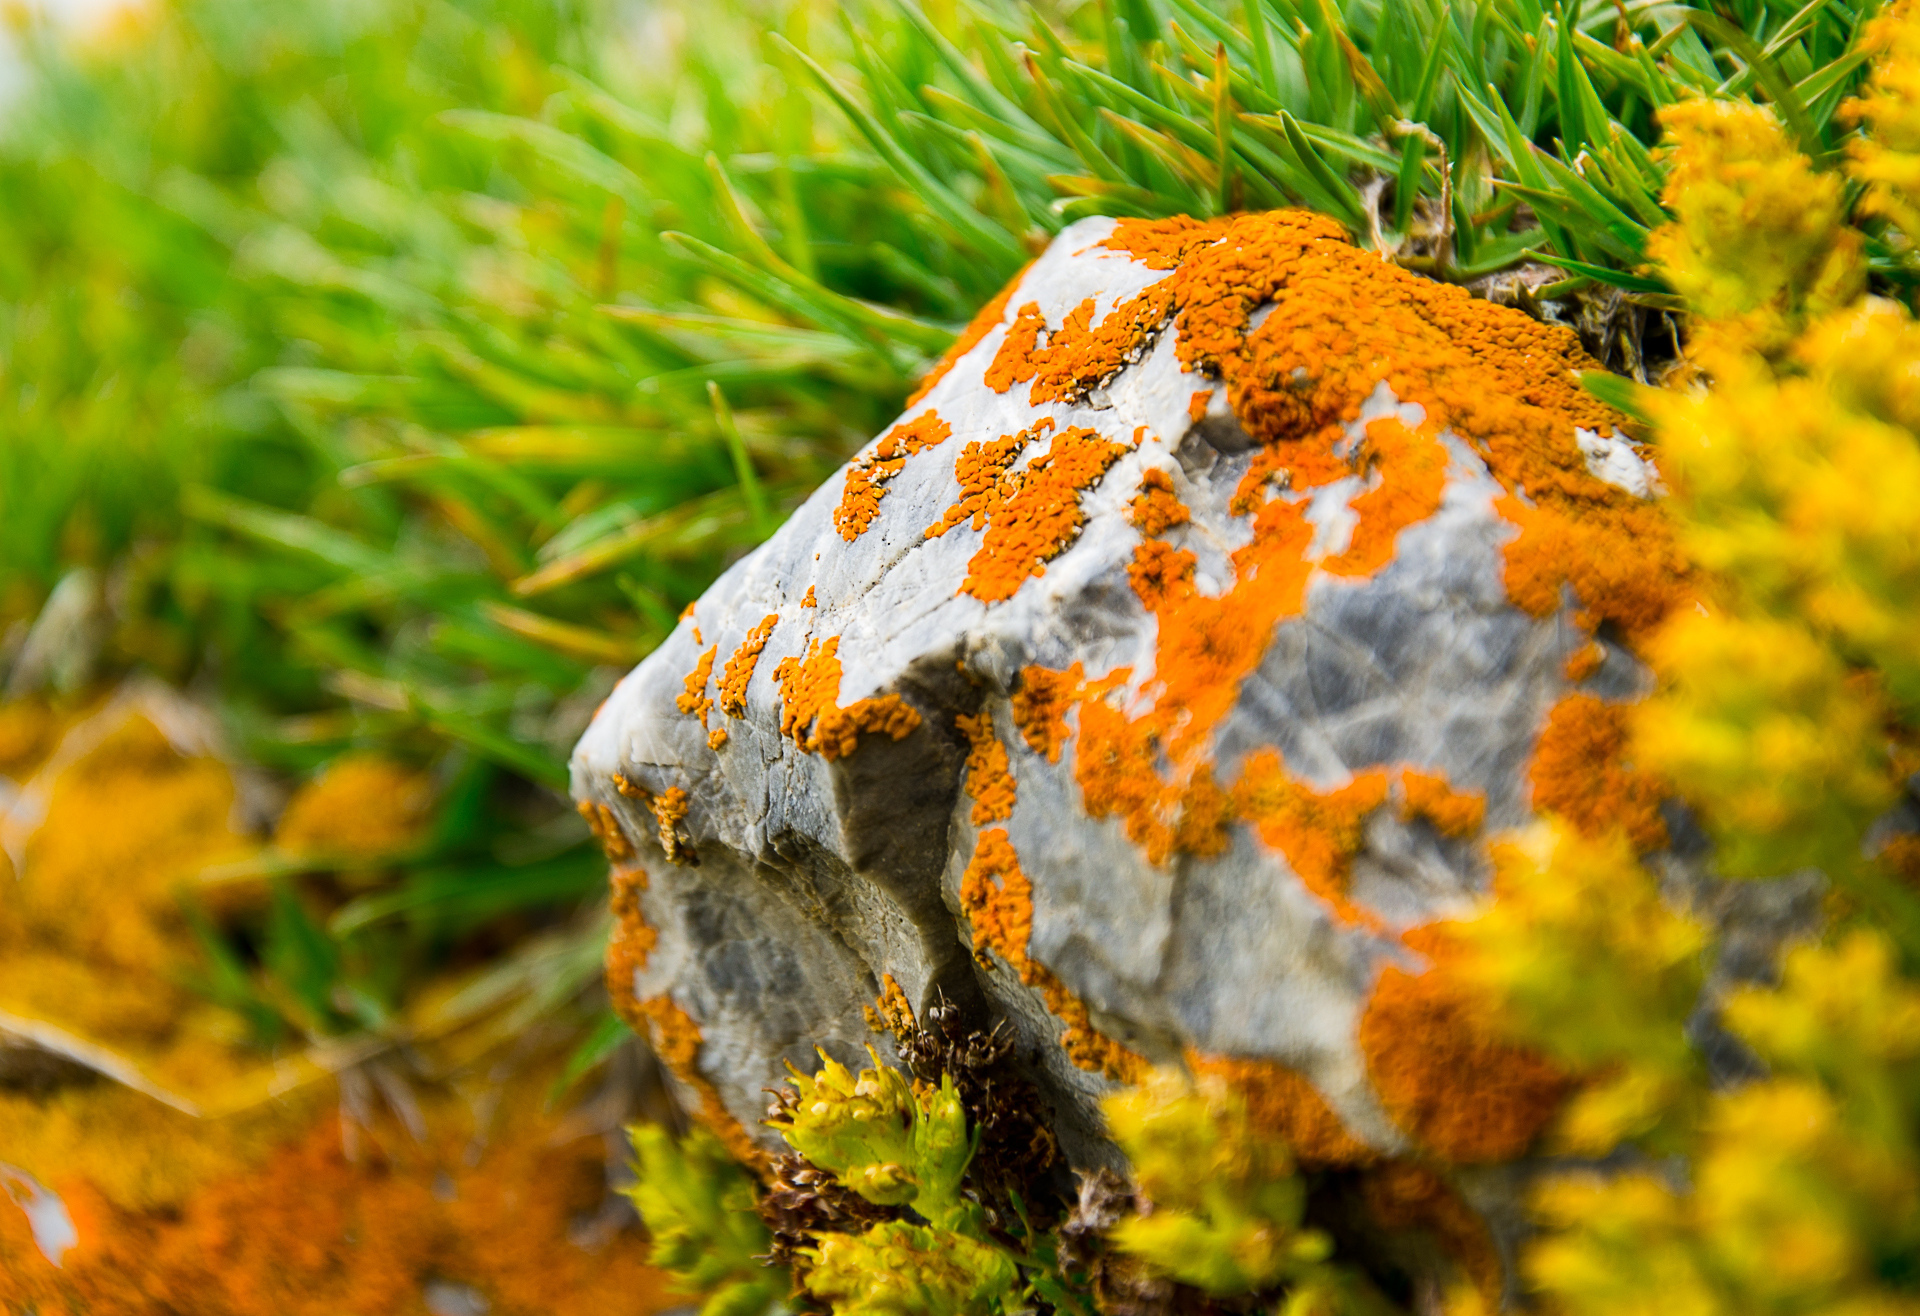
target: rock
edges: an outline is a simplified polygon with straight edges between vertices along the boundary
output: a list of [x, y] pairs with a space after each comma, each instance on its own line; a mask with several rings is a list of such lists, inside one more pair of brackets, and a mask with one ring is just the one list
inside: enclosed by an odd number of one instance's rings
[[[672, 637], [617, 687], [574, 752], [573, 790], [618, 862], [613, 988], [712, 1120], [767, 1149], [763, 1092], [820, 1048], [851, 1063], [876, 1036], [870, 1006], [894, 985], [918, 1009], [939, 994], [1011, 1026], [1047, 1097], [1064, 1151], [1081, 1168], [1114, 1164], [1094, 1103], [1149, 1064], [1185, 1064], [1226, 1074], [1311, 1166], [1378, 1166], [1410, 1152], [1451, 1167], [1497, 1166], [1523, 1154], [1566, 1090], [1546, 1064], [1479, 1035], [1431, 974], [1428, 926], [1464, 912], [1487, 883], [1486, 838], [1528, 822], [1537, 808], [1629, 826], [1648, 851], [1667, 845], [1657, 792], [1623, 763], [1620, 706], [1647, 686], [1632, 646], [1685, 596], [1684, 568], [1657, 502], [1658, 474], [1573, 373], [1592, 366], [1570, 332], [1403, 271], [1351, 246], [1330, 222], [1288, 212], [1209, 222], [1085, 220], [1066, 231], [969, 330], [902, 418], [691, 608]], [[1446, 1237], [1442, 1191], [1402, 1165], [1392, 1209]], [[1453, 1184], [1499, 1225], [1500, 1171], [1463, 1169]]]

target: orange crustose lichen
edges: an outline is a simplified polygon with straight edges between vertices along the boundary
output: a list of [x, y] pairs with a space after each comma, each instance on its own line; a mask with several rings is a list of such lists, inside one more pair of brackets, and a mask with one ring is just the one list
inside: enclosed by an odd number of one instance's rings
[[1480, 830], [1485, 819], [1486, 803], [1484, 794], [1476, 792], [1456, 792], [1444, 774], [1424, 772], [1407, 767], [1399, 773], [1403, 799], [1400, 812], [1403, 819], [1423, 819], [1442, 835], [1458, 839], [1470, 837]]
[[1144, 536], [1157, 537], [1174, 527], [1188, 523], [1190, 511], [1176, 496], [1171, 478], [1166, 471], [1151, 468], [1143, 476], [1136, 496], [1131, 503], [1131, 520]]
[[1483, 1002], [1447, 973], [1444, 926], [1435, 926], [1407, 933], [1405, 941], [1430, 955], [1434, 965], [1418, 975], [1388, 964], [1376, 982], [1358, 1027], [1358, 1039], [1375, 1089], [1394, 1120], [1424, 1146], [1455, 1164], [1507, 1161], [1523, 1154], [1556, 1113], [1574, 1085], [1571, 1076], [1538, 1054], [1505, 1041], [1485, 1022]]
[[[1072, 1063], [1120, 1081], [1137, 1081], [1147, 1070], [1145, 1059], [1096, 1030], [1086, 1005], [1050, 971], [1027, 954], [1033, 919], [1032, 890], [1007, 832], [1000, 827], [981, 832], [960, 886], [960, 900], [975, 938], [975, 954], [984, 962], [989, 949], [1001, 955], [1026, 985], [1039, 991], [1049, 1010], [1066, 1025], [1060, 1041]], [[957, 718], [972, 747], [967, 762], [966, 791], [975, 803], [971, 819], [976, 826], [1010, 818], [1016, 801], [1016, 785], [1009, 771], [1007, 752], [995, 733], [990, 710]]]
[[637, 865], [613, 870], [611, 908], [613, 920], [605, 962], [606, 986], [613, 1009], [630, 1029], [648, 1038], [657, 1056], [680, 1081], [697, 1093], [701, 1101], [700, 1118], [740, 1160], [750, 1165], [760, 1165], [766, 1158], [746, 1130], [728, 1110], [718, 1090], [696, 1065], [702, 1038], [697, 1023], [666, 995], [639, 997], [635, 984], [659, 938], [656, 930], [646, 922], [639, 895], [648, 888], [647, 873]]
[[807, 590], [800, 603], [801, 608], [817, 608], [817, 603], [815, 586], [809, 585]]
[[615, 814], [606, 805], [590, 800], [580, 800], [575, 807], [611, 862], [619, 863], [631, 858], [634, 852]]
[[[709, 715], [714, 701], [705, 692], [711, 676], [718, 649], [717, 643], [701, 654], [694, 669], [685, 679], [683, 693], [675, 698], [676, 707], [682, 713], [697, 717], [703, 729], [709, 731], [710, 747], [719, 748], [713, 740], [714, 732], [709, 729]], [[726, 733], [722, 729], [718, 734], [723, 744]], [[696, 644], [700, 640], [696, 634]]]
[[852, 543], [874, 522], [889, 482], [904, 469], [906, 458], [945, 441], [951, 435], [951, 426], [931, 410], [893, 427], [877, 442], [872, 452], [848, 464], [842, 497], [834, 513], [834, 524], [844, 540]]
[[656, 821], [659, 841], [667, 859], [676, 864], [697, 865], [698, 857], [683, 826], [690, 808], [690, 796], [684, 788], [674, 785], [653, 798], [651, 807]]
[[884, 733], [898, 742], [920, 725], [920, 713], [895, 693], [862, 699], [843, 708], [837, 704], [842, 671], [838, 656], [839, 636], [823, 641], [814, 641], [805, 658], [787, 657], [776, 668], [773, 679], [783, 690], [781, 731], [805, 752], [816, 752], [829, 762], [852, 753], [863, 733]]
[[1032, 889], [1005, 829], [993, 828], [981, 833], [961, 883], [960, 899], [976, 938], [976, 955], [994, 950], [1014, 968], [1023, 983], [1040, 991], [1050, 1011], [1066, 1025], [1060, 1043], [1073, 1064], [1121, 1082], [1138, 1082], [1150, 1068], [1144, 1058], [1096, 1030], [1086, 1005], [1049, 970], [1029, 957], [1027, 948], [1032, 928]]
[[1535, 809], [1560, 815], [1582, 834], [1595, 837], [1615, 827], [1623, 829], [1639, 853], [1664, 848], [1669, 837], [1658, 807], [1667, 793], [1657, 775], [1627, 766], [1623, 761], [1629, 747], [1630, 734], [1624, 706], [1605, 703], [1591, 695], [1575, 693], [1561, 700], [1550, 712], [1536, 748], [1529, 775]]
[[1045, 564], [1077, 540], [1086, 518], [1079, 505], [1079, 494], [1097, 484], [1109, 466], [1130, 448], [1104, 439], [1092, 430], [1076, 427], [1055, 434], [1048, 452], [1034, 459], [1018, 476], [1018, 484], [989, 514], [990, 522], [981, 547], [972, 559], [960, 591], [989, 604], [1010, 598], [1027, 580], [1045, 574]]
[[1007, 751], [994, 731], [992, 712], [984, 710], [978, 714], [957, 716], [956, 724], [968, 739], [970, 748], [966, 763], [967, 789], [974, 802], [970, 820], [977, 826], [1010, 819], [1016, 798], [1015, 785], [1010, 773]]
[[1388, 782], [1386, 771], [1376, 768], [1357, 773], [1349, 783], [1327, 792], [1316, 791], [1289, 776], [1277, 751], [1268, 749], [1249, 755], [1233, 793], [1237, 812], [1253, 824], [1264, 842], [1280, 851], [1308, 889], [1325, 901], [1343, 921], [1372, 925], [1372, 917], [1349, 900], [1347, 891], [1350, 863], [1363, 846], [1365, 818], [1386, 801]]
[[746, 711], [746, 689], [755, 669], [759, 657], [779, 620], [777, 614], [769, 614], [752, 628], [727, 661], [719, 687], [718, 704], [723, 713], [732, 717], [743, 717]]
[[991, 301], [987, 303], [927, 373], [904, 404], [909, 408], [919, 402], [948, 374], [958, 361], [976, 346], [1001, 323], [1008, 305], [1020, 281], [1031, 266], [1031, 261]]
[[1078, 699], [1083, 680], [1082, 666], [1077, 662], [1063, 672], [1031, 665], [1023, 669], [1020, 685], [1011, 698], [1011, 717], [1030, 749], [1057, 763], [1068, 733], [1064, 717]]
[[968, 441], [955, 463], [955, 474], [961, 485], [961, 495], [925, 533], [927, 538], [938, 538], [962, 524], [971, 521], [972, 530], [983, 530], [991, 516], [1018, 487], [1019, 481], [1008, 476], [1011, 467], [1027, 444], [1055, 428], [1052, 419], [1043, 417], [1025, 430], [984, 443], [977, 441]]

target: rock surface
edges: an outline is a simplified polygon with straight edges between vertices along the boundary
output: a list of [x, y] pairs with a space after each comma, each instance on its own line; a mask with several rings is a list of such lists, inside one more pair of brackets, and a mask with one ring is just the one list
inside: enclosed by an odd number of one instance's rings
[[1009, 1024], [1034, 1065], [1072, 1162], [1109, 1163], [1095, 1101], [1149, 1063], [1211, 1067], [1231, 1077], [1310, 1165], [1360, 1166], [1414, 1151], [1457, 1167], [1520, 1156], [1565, 1091], [1545, 1065], [1474, 1034], [1430, 975], [1426, 927], [1465, 911], [1487, 883], [1486, 841], [1548, 807], [1578, 822], [1625, 825], [1644, 852], [1669, 844], [1656, 793], [1623, 763], [1620, 709], [1647, 681], [1631, 647], [1686, 591], [1650, 464], [1573, 377], [1588, 362], [1571, 334], [1403, 272], [1353, 247], [1327, 222], [1283, 213], [1210, 223], [1088, 220], [1071, 227], [971, 329], [899, 423], [811, 498], [769, 543], [731, 569], [609, 699], [573, 756], [573, 789], [619, 863], [614, 990], [714, 1120], [768, 1147], [763, 1092], [819, 1048], [850, 1062], [876, 1037], [869, 1009], [890, 978], [916, 1008], [938, 993]]

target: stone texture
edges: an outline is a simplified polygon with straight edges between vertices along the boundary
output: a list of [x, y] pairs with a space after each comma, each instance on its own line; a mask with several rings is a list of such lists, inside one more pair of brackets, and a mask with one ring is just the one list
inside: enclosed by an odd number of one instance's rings
[[[1056, 763], [1027, 745], [1011, 712], [1026, 668], [1080, 669], [1091, 680], [1130, 667], [1116, 698], [1152, 703], [1160, 629], [1128, 575], [1143, 537], [1129, 510], [1147, 472], [1160, 471], [1191, 518], [1160, 537], [1192, 554], [1198, 592], [1223, 593], [1254, 530], [1233, 496], [1264, 445], [1234, 414], [1228, 385], [1182, 365], [1179, 329], [1164, 325], [1116, 375], [1067, 399], [1034, 404], [1024, 381], [998, 393], [983, 382], [1021, 308], [1033, 303], [1055, 331], [1089, 297], [1095, 322], [1168, 273], [1100, 245], [1114, 223], [1090, 219], [1070, 228], [1023, 277], [990, 329], [904, 417], [936, 412], [952, 436], [903, 460], [867, 529], [849, 543], [834, 525], [845, 482], [829, 480], [765, 546], [733, 567], [607, 702], [573, 755], [575, 795], [610, 812], [647, 877], [638, 912], [658, 939], [630, 970], [636, 999], [669, 998], [700, 1030], [692, 1072], [763, 1145], [764, 1090], [819, 1048], [850, 1062], [876, 1037], [865, 1013], [889, 974], [917, 1007], [938, 993], [1011, 1024], [1049, 1099], [1064, 1149], [1079, 1166], [1113, 1162], [1094, 1105], [1114, 1079], [1076, 1066], [1059, 1042], [1065, 1024], [1002, 954], [980, 953], [959, 893], [982, 830], [1003, 827], [1033, 888], [1029, 955], [1085, 1006], [1099, 1032], [1155, 1064], [1212, 1056], [1270, 1062], [1304, 1076], [1355, 1137], [1388, 1156], [1413, 1145], [1371, 1084], [1357, 1024], [1386, 966], [1418, 974], [1427, 962], [1399, 934], [1465, 912], [1487, 882], [1484, 838], [1530, 820], [1529, 760], [1550, 707], [1575, 687], [1610, 701], [1635, 698], [1647, 679], [1614, 626], [1598, 624], [1570, 587], [1543, 615], [1510, 602], [1505, 553], [1520, 532], [1511, 505], [1533, 497], [1491, 468], [1486, 436], [1428, 425], [1424, 407], [1395, 393], [1389, 369], [1341, 422], [1354, 449], [1386, 418], [1432, 435], [1444, 448], [1445, 480], [1437, 508], [1400, 531], [1384, 566], [1362, 575], [1320, 569], [1354, 543], [1358, 501], [1382, 479], [1366, 466], [1313, 488], [1273, 486], [1268, 497], [1307, 504], [1304, 604], [1281, 620], [1210, 737], [1210, 771], [1227, 787], [1252, 754], [1277, 749], [1291, 778], [1315, 793], [1338, 789], [1370, 769], [1419, 768], [1486, 800], [1483, 829], [1451, 836], [1400, 808], [1399, 784], [1365, 817], [1345, 888], [1360, 917], [1317, 894], [1247, 820], [1227, 825], [1219, 854], [1176, 853], [1155, 864], [1116, 817], [1090, 818], [1078, 776], [1079, 713]], [[1080, 497], [1082, 532], [1003, 603], [957, 593], [984, 538], [972, 525], [926, 537], [962, 490], [954, 467], [966, 444], [1013, 434], [1043, 417], [1131, 446]], [[866, 731], [851, 754], [831, 760], [784, 737], [776, 664], [837, 635], [841, 706], [894, 693], [920, 715], [903, 739]], [[1566, 426], [1557, 453], [1567, 480], [1629, 501], [1658, 492], [1658, 476], [1624, 437]], [[1010, 819], [976, 826], [963, 770], [969, 746], [955, 716], [989, 714], [1018, 791]], [[746, 689], [743, 716], [683, 712], [686, 676], [716, 646], [715, 680], [750, 628], [778, 617]], [[651, 802], [676, 786], [689, 795], [683, 828], [699, 864], [666, 863]], [[1045, 437], [1026, 447], [1017, 470], [1048, 449]], [[1328, 306], [1328, 317], [1366, 315], [1365, 307]]]

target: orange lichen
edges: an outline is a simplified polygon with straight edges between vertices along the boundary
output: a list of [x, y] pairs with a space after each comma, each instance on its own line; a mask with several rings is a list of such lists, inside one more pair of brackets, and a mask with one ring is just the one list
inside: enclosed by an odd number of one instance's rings
[[1584, 835], [1597, 836], [1617, 826], [1624, 830], [1638, 852], [1645, 853], [1665, 847], [1669, 837], [1658, 807], [1668, 792], [1658, 776], [1627, 764], [1630, 736], [1625, 706], [1605, 703], [1591, 695], [1575, 693], [1561, 700], [1549, 713], [1528, 771], [1535, 809], [1558, 814]]
[[[746, 689], [755, 669], [759, 657], [779, 620], [777, 614], [769, 614], [751, 628], [726, 663], [718, 691], [718, 704], [723, 714], [733, 717], [743, 717], [746, 712]], [[813, 596], [811, 586], [807, 598]]]
[[807, 590], [800, 603], [801, 608], [817, 608], [817, 603], [815, 586], [809, 585]]
[[1184, 1054], [1187, 1065], [1195, 1074], [1221, 1077], [1245, 1101], [1249, 1117], [1258, 1133], [1286, 1142], [1303, 1168], [1349, 1167], [1372, 1164], [1380, 1155], [1352, 1135], [1309, 1080], [1290, 1068], [1266, 1061], [1209, 1055], [1189, 1049]]
[[1076, 663], [1060, 673], [1033, 664], [1022, 670], [1020, 687], [1013, 694], [1010, 702], [1013, 723], [1032, 750], [1057, 763], [1068, 733], [1064, 715], [1079, 700], [1083, 677], [1082, 664]]
[[394, 1119], [381, 1118], [358, 1130], [356, 1159], [343, 1148], [341, 1117], [330, 1111], [309, 1120], [302, 1134], [255, 1166], [213, 1181], [172, 1210], [136, 1212], [114, 1204], [82, 1178], [53, 1179], [79, 1237], [57, 1268], [39, 1254], [22, 1213], [0, 1198], [0, 1309], [50, 1316], [136, 1316], [190, 1312], [198, 1316], [304, 1316], [421, 1311], [424, 1287], [435, 1280], [468, 1286], [499, 1316], [575, 1316], [663, 1311], [675, 1303], [666, 1276], [646, 1265], [647, 1243], [638, 1231], [608, 1224], [595, 1231], [580, 1230], [607, 1202], [605, 1149], [597, 1128], [569, 1128], [563, 1115], [542, 1113], [551, 1072], [521, 1074], [487, 1106], [493, 1117], [483, 1125], [462, 1098], [449, 1093], [422, 1100], [426, 1134], [419, 1142]]
[[1131, 502], [1131, 521], [1145, 536], [1156, 537], [1173, 527], [1188, 523], [1190, 511], [1175, 495], [1171, 477], [1164, 471], [1156, 468], [1147, 471], [1140, 482], [1138, 495]]
[[951, 426], [930, 409], [912, 420], [897, 425], [879, 440], [871, 453], [852, 462], [847, 467], [842, 498], [834, 513], [834, 524], [845, 541], [852, 542], [869, 527], [878, 514], [880, 500], [886, 493], [888, 483], [903, 470], [907, 457], [945, 441], [951, 434]]
[[1567, 681], [1574, 683], [1584, 681], [1600, 669], [1604, 662], [1606, 654], [1604, 647], [1596, 641], [1590, 641], [1569, 655], [1565, 662], [1563, 670]]
[[1359, 1023], [1358, 1038], [1376, 1093], [1399, 1126], [1427, 1148], [1456, 1164], [1507, 1161], [1523, 1154], [1558, 1111], [1573, 1085], [1570, 1076], [1537, 1053], [1512, 1045], [1487, 1026], [1482, 999], [1448, 975], [1441, 942], [1410, 933], [1409, 942], [1437, 952], [1435, 965], [1417, 976], [1389, 964], [1378, 978]]
[[293, 795], [275, 828], [275, 845], [288, 852], [339, 859], [375, 858], [410, 850], [424, 839], [433, 787], [428, 774], [374, 754], [351, 754], [330, 762], [322, 773]]
[[[109, 706], [81, 719], [62, 738], [47, 765], [24, 785], [5, 839], [20, 857], [20, 867], [0, 862], [0, 1012], [96, 1048], [160, 1089], [198, 1106], [224, 1097], [257, 1072], [231, 1017], [208, 1006], [186, 983], [204, 961], [180, 897], [204, 871], [249, 858], [258, 845], [235, 828], [236, 787], [232, 771], [217, 758], [183, 755], [148, 717]], [[0, 1159], [17, 1164], [49, 1131], [39, 1116], [24, 1122], [0, 1108]], [[258, 887], [200, 888], [221, 903], [254, 899]], [[10, 830], [43, 809], [32, 830]]]
[[777, 666], [772, 679], [783, 690], [781, 731], [804, 751], [817, 753], [830, 762], [854, 752], [861, 734], [880, 733], [901, 741], [921, 723], [920, 714], [899, 695], [893, 693], [862, 699], [842, 708], [837, 703], [842, 670], [837, 654], [840, 636], [813, 642], [805, 658], [787, 657]]
[[966, 763], [966, 789], [974, 804], [970, 817], [975, 826], [1010, 819], [1016, 800], [1015, 782], [1010, 772], [1007, 751], [995, 733], [992, 712], [984, 710], [977, 714], [956, 716], [956, 724], [968, 739], [970, 748]]
[[1191, 394], [1188, 406], [1188, 415], [1191, 422], [1197, 423], [1203, 419], [1212, 396], [1211, 390], [1199, 390]]
[[[1171, 273], [1093, 322], [1091, 301], [1075, 308], [1055, 330], [1030, 305], [1004, 343], [988, 385], [1002, 391], [1030, 378], [1030, 401], [1076, 400], [1140, 354], [1169, 322], [1178, 329], [1177, 357], [1188, 370], [1224, 382], [1233, 413], [1259, 446], [1230, 506], [1252, 523], [1224, 591], [1202, 594], [1194, 557], [1157, 537], [1172, 525], [1145, 484], [1134, 511], [1147, 538], [1136, 551], [1129, 578], [1158, 627], [1151, 679], [1129, 692], [1127, 671], [1088, 686], [1073, 681], [1081, 712], [1076, 772], [1091, 816], [1118, 816], [1151, 859], [1217, 852], [1237, 811], [1256, 810], [1310, 885], [1349, 917], [1344, 876], [1365, 813], [1384, 799], [1385, 773], [1368, 772], [1335, 807], [1279, 770], [1277, 758], [1248, 760], [1258, 778], [1225, 790], [1213, 781], [1212, 735], [1267, 651], [1275, 626], [1301, 612], [1312, 572], [1367, 578], [1392, 560], [1400, 532], [1434, 515], [1442, 501], [1450, 459], [1439, 435], [1449, 426], [1475, 447], [1509, 495], [1499, 505], [1522, 529], [1507, 548], [1506, 587], [1516, 605], [1539, 616], [1560, 607], [1562, 587], [1571, 586], [1588, 626], [1611, 622], [1630, 638], [1643, 635], [1688, 592], [1687, 570], [1663, 511], [1590, 475], [1575, 430], [1612, 432], [1618, 417], [1579, 386], [1577, 371], [1594, 367], [1572, 333], [1381, 262], [1354, 248], [1332, 221], [1293, 211], [1212, 220], [1120, 221], [1102, 246]], [[1349, 503], [1355, 527], [1341, 552], [1315, 561], [1305, 493], [1355, 475], [1367, 484]], [[1392, 416], [1370, 421], [1356, 444], [1349, 430], [1380, 384], [1425, 413], [1417, 427]], [[1064, 736], [1063, 707], [1049, 718]], [[1253, 311], [1271, 307], [1256, 329]]]
[[611, 780], [616, 790], [622, 797], [650, 803], [652, 799], [652, 792], [617, 771], [611, 774]]
[[657, 825], [659, 841], [667, 859], [671, 862], [682, 865], [697, 865], [699, 858], [683, 825], [689, 811], [690, 799], [688, 792], [682, 787], [672, 786], [654, 798], [651, 806]]
[[1348, 784], [1322, 793], [1289, 776], [1278, 752], [1267, 748], [1248, 757], [1233, 793], [1236, 810], [1255, 826], [1263, 842], [1281, 852], [1304, 885], [1331, 907], [1343, 921], [1371, 925], [1377, 921], [1349, 899], [1347, 889], [1352, 859], [1363, 847], [1365, 819], [1385, 802], [1388, 786], [1386, 771], [1376, 768], [1358, 772]]
[[582, 799], [575, 807], [587, 825], [590, 832], [599, 843], [610, 861], [620, 863], [632, 858], [634, 851], [621, 826], [617, 817], [609, 807], [595, 801]]
[[1019, 484], [990, 513], [990, 522], [980, 549], [969, 562], [968, 574], [958, 591], [991, 604], [1011, 597], [1029, 579], [1045, 575], [1045, 564], [1076, 541], [1087, 519], [1080, 507], [1080, 495], [1098, 483], [1110, 465], [1130, 448], [1104, 439], [1093, 430], [1075, 427], [1056, 433], [1047, 452], [1033, 459], [1019, 475]]
[[680, 1081], [700, 1095], [699, 1117], [739, 1159], [753, 1166], [764, 1162], [765, 1154], [728, 1110], [718, 1090], [696, 1065], [702, 1040], [698, 1024], [665, 994], [641, 998], [634, 987], [639, 974], [645, 970], [659, 933], [646, 922], [639, 897], [649, 886], [646, 872], [637, 866], [613, 871], [611, 909], [613, 923], [606, 958], [606, 986], [613, 1009], [630, 1028], [648, 1038], [657, 1056]]
[[1462, 839], [1475, 835], [1483, 825], [1486, 807], [1485, 795], [1481, 792], [1456, 792], [1444, 774], [1407, 768], [1399, 773], [1402, 792], [1400, 815], [1405, 820], [1424, 819], [1442, 835]]
[[1023, 983], [1038, 990], [1052, 1013], [1068, 1026], [1059, 1041], [1071, 1061], [1080, 1068], [1102, 1073], [1119, 1082], [1138, 1082], [1150, 1068], [1143, 1057], [1097, 1031], [1085, 1005], [1052, 973], [1027, 955], [1033, 919], [1032, 890], [1005, 829], [995, 828], [982, 832], [961, 882], [960, 900], [974, 934], [977, 955], [984, 961], [988, 950], [999, 954], [1018, 974]]
[[1012, 296], [1020, 281], [1031, 266], [1031, 261], [991, 301], [987, 303], [921, 380], [904, 405], [911, 407], [917, 404], [948, 374], [958, 361], [982, 341], [992, 330], [1000, 325]]
[[1498, 1310], [1503, 1284], [1503, 1265], [1485, 1222], [1447, 1182], [1429, 1168], [1405, 1159], [1387, 1162], [1361, 1176], [1363, 1200], [1378, 1224], [1392, 1231], [1423, 1230], [1431, 1234], [1472, 1285], [1488, 1310]]
[[635, 987], [637, 975], [645, 969], [658, 940], [657, 931], [645, 920], [640, 903], [640, 893], [648, 889], [649, 879], [643, 866], [615, 866], [610, 876], [610, 910], [612, 921], [604, 963], [606, 987], [610, 1001], [617, 1014], [635, 1031], [644, 1031], [645, 1024]]
[[[704, 693], [710, 680], [718, 648], [717, 643], [701, 654], [693, 670], [683, 681], [683, 693], [675, 698], [675, 705], [680, 712], [697, 717], [703, 730], [709, 730], [709, 716], [714, 700]], [[700, 642], [696, 633], [696, 643]]]
[[1033, 378], [1035, 367], [1033, 359], [1039, 337], [1045, 327], [1045, 320], [1036, 303], [1029, 303], [1019, 309], [1014, 321], [1009, 327], [984, 375], [984, 384], [996, 392], [1005, 394], [1016, 382], [1024, 382]]
[[1380, 472], [1380, 483], [1354, 498], [1349, 506], [1358, 518], [1348, 549], [1340, 555], [1326, 559], [1319, 566], [1333, 575], [1370, 577], [1392, 560], [1399, 532], [1430, 517], [1439, 509], [1446, 480], [1448, 455], [1434, 434], [1413, 430], [1392, 417], [1371, 421], [1365, 428], [1366, 442], [1359, 457], [1364, 468]]
[[925, 533], [927, 538], [937, 538], [969, 520], [974, 531], [983, 530], [991, 516], [1018, 487], [1018, 479], [1008, 477], [1011, 466], [1028, 443], [1054, 428], [1053, 419], [1044, 417], [1028, 428], [986, 443], [970, 441], [956, 460], [954, 472], [961, 485], [961, 495]]
[[864, 1013], [868, 1026], [875, 1032], [889, 1032], [900, 1038], [906, 1035], [916, 1026], [916, 1016], [904, 991], [891, 973], [883, 973], [880, 993], [873, 1005], [866, 1007]]

